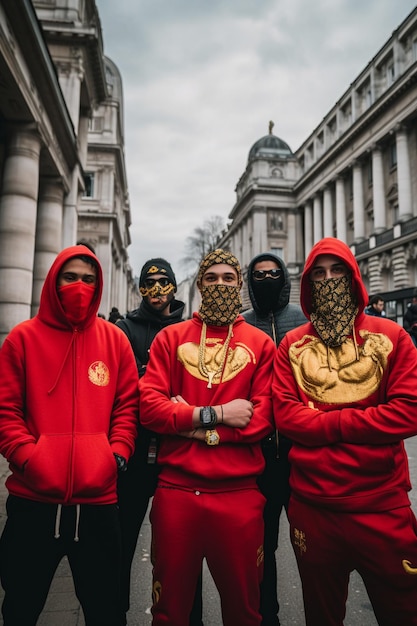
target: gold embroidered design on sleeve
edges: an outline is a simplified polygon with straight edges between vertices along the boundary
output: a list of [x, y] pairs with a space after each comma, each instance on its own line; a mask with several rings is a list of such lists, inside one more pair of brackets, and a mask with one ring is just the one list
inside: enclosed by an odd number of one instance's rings
[[406, 559], [402, 560], [402, 565], [405, 572], [410, 575], [417, 575], [417, 568], [412, 567], [411, 562], [408, 560], [404, 560]]
[[342, 345], [335, 347], [325, 346], [319, 338], [307, 334], [301, 339], [290, 346], [289, 355], [292, 369], [298, 384], [307, 395], [318, 402], [326, 404], [345, 404], [347, 399], [351, 402], [359, 401], [368, 397], [378, 389], [387, 365], [388, 356], [392, 352], [393, 344], [387, 336], [381, 333], [375, 333], [365, 330], [359, 330], [359, 336], [364, 339], [363, 345], [357, 346], [351, 338], [347, 339]]

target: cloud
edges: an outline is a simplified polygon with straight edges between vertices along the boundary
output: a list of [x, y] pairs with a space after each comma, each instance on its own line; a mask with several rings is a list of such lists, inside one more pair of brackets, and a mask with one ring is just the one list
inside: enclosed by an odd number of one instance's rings
[[272, 0], [131, 0], [96, 0], [102, 24], [105, 54], [113, 60], [121, 72], [124, 90], [126, 161], [132, 216], [130, 259], [136, 273], [149, 257], [162, 255], [169, 259], [180, 279], [185, 240], [195, 228], [214, 215], [228, 216], [235, 202], [235, 187], [246, 166], [248, 153], [254, 142], [267, 133], [269, 119], [275, 121], [274, 132], [296, 151], [415, 5], [411, 1], [363, 0], [293, 0], [289, 3]]

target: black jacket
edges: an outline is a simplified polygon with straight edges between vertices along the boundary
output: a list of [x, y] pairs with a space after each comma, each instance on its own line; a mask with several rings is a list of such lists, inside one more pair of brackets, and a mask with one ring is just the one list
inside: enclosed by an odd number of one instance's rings
[[[170, 314], [166, 315], [156, 310], [144, 299], [138, 308], [127, 314], [125, 318], [117, 321], [117, 325], [125, 332], [132, 346], [137, 365], [139, 378], [144, 375], [149, 358], [149, 350], [152, 342], [159, 331], [165, 327], [175, 323], [182, 321], [183, 312], [185, 307], [184, 303], [175, 299], [170, 302]], [[139, 427], [134, 456], [133, 463], [147, 463], [150, 442], [152, 438], [157, 439], [156, 435], [141, 425]]]

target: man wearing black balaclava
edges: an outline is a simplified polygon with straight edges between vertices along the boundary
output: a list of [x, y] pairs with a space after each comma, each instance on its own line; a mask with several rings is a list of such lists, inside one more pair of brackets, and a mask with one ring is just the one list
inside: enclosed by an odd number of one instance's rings
[[[258, 480], [258, 484], [267, 500], [264, 512], [265, 531], [264, 552], [264, 577], [261, 586], [261, 613], [263, 626], [278, 626], [280, 622], [278, 617], [279, 605], [277, 594], [277, 572], [275, 554], [278, 543], [279, 520], [282, 509], [287, 509], [290, 495], [289, 480], [290, 465], [288, 459], [288, 453], [291, 445], [290, 441], [274, 432], [264, 440], [262, 446], [266, 463], [264, 472]], [[299, 306], [289, 303], [291, 285], [288, 271], [282, 259], [270, 253], [265, 253], [257, 256], [249, 263], [247, 277], [248, 289], [253, 309], [242, 314], [246, 321], [267, 333], [278, 346], [285, 333], [307, 321]]]

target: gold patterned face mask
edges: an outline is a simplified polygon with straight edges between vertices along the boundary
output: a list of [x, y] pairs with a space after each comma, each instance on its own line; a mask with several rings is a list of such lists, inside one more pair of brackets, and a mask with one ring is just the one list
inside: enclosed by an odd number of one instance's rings
[[140, 287], [140, 292], [143, 298], [147, 298], [145, 297], [155, 298], [159, 296], [166, 296], [174, 292], [175, 287], [169, 279], [164, 277], [155, 279], [151, 278], [145, 279], [143, 287]]
[[351, 333], [358, 310], [357, 304], [353, 296], [351, 286], [351, 273], [340, 278], [334, 278], [317, 281], [311, 281], [311, 288], [313, 311], [310, 316], [311, 321], [316, 331], [326, 346], [331, 347], [340, 346]]
[[210, 325], [221, 326], [231, 324], [239, 314], [242, 306], [242, 302], [240, 292], [240, 286], [236, 286], [221, 284], [214, 284], [200, 287], [202, 301], [199, 310], [199, 314], [203, 321]]

